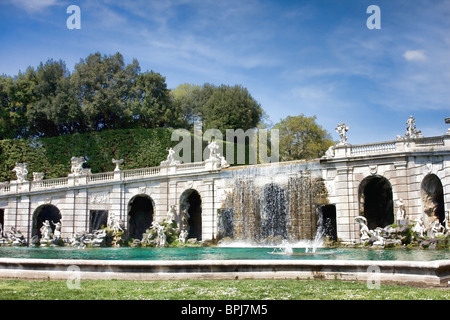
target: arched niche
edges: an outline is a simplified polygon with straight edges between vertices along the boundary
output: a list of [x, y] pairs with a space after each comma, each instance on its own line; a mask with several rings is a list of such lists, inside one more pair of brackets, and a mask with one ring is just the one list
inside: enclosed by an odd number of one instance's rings
[[433, 174], [429, 174], [424, 177], [421, 186], [421, 191], [423, 207], [423, 211], [425, 214], [428, 220], [426, 223], [430, 223], [437, 219], [438, 219], [440, 223], [443, 223], [445, 219], [445, 206], [443, 188], [441, 181], [437, 175]]
[[129, 202], [128, 205], [127, 226], [128, 238], [132, 238], [141, 240], [143, 235], [151, 225], [153, 221], [154, 213], [154, 202], [152, 198], [147, 195], [142, 194], [134, 196]]
[[42, 237], [40, 229], [45, 221], [48, 220], [50, 223], [50, 225], [53, 232], [55, 229], [55, 225], [57, 222], [61, 222], [61, 215], [60, 211], [56, 206], [49, 204], [39, 206], [33, 213], [32, 226], [32, 237], [37, 236], [40, 238]]
[[182, 228], [183, 226], [183, 221], [187, 220], [188, 234], [188, 238], [195, 238], [201, 241], [202, 235], [202, 200], [200, 195], [197, 190], [193, 189], [188, 189], [181, 194], [180, 201], [180, 213]]
[[360, 214], [366, 218], [368, 222], [368, 228], [372, 230], [378, 227], [383, 228], [390, 224], [394, 223], [394, 212], [392, 187], [389, 181], [384, 177], [378, 175], [374, 175], [365, 178], [360, 184], [359, 189], [359, 206]]

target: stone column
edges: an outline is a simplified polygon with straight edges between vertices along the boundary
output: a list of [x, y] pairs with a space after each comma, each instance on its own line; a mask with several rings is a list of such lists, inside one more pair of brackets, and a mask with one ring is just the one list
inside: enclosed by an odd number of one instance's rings
[[201, 192], [202, 200], [202, 240], [210, 240], [217, 237], [217, 227], [216, 205], [214, 197], [215, 197], [215, 185], [214, 180], [215, 179], [211, 178], [203, 181], [204, 187], [202, 194]]
[[356, 204], [352, 203], [352, 190], [350, 187], [352, 183], [349, 178], [351, 175], [349, 171], [350, 169], [345, 165], [337, 165], [337, 173], [335, 186], [336, 190], [336, 196], [337, 200], [336, 202], [337, 224], [337, 235], [340, 240], [344, 242], [350, 242], [356, 238], [358, 230], [355, 230], [354, 225], [354, 217], [355, 205], [357, 213], [358, 201], [356, 201]]

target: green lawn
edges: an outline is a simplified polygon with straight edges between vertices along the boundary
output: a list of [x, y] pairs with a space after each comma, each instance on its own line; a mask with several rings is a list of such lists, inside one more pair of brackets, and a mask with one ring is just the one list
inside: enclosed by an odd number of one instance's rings
[[450, 288], [420, 288], [401, 285], [390, 285], [382, 283], [379, 289], [369, 289], [364, 282], [329, 281], [311, 280], [211, 280], [159, 281], [145, 281], [91, 280], [81, 280], [79, 289], [69, 289], [66, 281], [38, 281], [16, 280], [0, 280], [0, 300], [101, 300], [197, 300], [230, 300], [234, 299], [241, 300], [377, 300], [450, 300]]

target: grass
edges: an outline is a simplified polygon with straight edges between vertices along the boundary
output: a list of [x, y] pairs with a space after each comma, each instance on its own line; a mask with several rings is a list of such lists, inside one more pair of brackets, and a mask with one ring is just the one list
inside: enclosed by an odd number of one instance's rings
[[446, 288], [421, 288], [402, 285], [381, 284], [379, 289], [369, 289], [365, 282], [306, 280], [220, 280], [148, 281], [95, 280], [81, 280], [79, 289], [69, 289], [66, 281], [5, 280], [0, 280], [0, 300], [450, 300], [450, 290]]

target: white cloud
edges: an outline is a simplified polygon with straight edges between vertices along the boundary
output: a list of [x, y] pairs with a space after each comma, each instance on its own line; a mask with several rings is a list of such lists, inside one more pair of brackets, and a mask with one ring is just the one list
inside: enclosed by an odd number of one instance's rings
[[41, 11], [47, 8], [52, 6], [59, 5], [61, 1], [55, 0], [15, 0], [10, 2], [14, 4], [17, 6], [22, 8], [26, 11], [30, 13], [37, 12]]
[[426, 61], [427, 59], [427, 57], [423, 51], [424, 50], [407, 50], [403, 55], [404, 58], [408, 61]]

